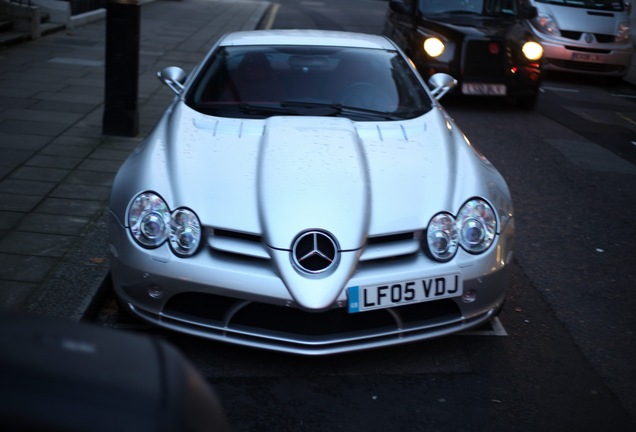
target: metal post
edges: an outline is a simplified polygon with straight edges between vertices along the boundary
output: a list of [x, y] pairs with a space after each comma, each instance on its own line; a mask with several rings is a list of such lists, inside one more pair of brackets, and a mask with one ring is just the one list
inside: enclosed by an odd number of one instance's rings
[[138, 132], [138, 108], [137, 104], [138, 94], [140, 35], [140, 7], [139, 0], [107, 0], [106, 29], [105, 90], [105, 105], [103, 117], [103, 134], [121, 136], [136, 136]]

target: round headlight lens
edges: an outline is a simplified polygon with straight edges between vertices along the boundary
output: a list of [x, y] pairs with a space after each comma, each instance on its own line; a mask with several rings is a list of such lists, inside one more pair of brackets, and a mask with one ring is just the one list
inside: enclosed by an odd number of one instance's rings
[[465, 250], [472, 253], [479, 253], [488, 249], [493, 242], [496, 234], [497, 227], [497, 223], [494, 211], [488, 203], [480, 199], [474, 199], [467, 202], [461, 209], [457, 217], [457, 230], [459, 231], [460, 243]]
[[170, 215], [168, 207], [161, 197], [153, 193], [147, 192], [138, 195], [133, 201], [129, 212], [128, 221], [131, 233], [136, 240], [142, 245], [146, 247], [158, 247], [168, 238], [168, 228], [170, 221]]
[[527, 59], [533, 61], [539, 60], [543, 55], [544, 50], [542, 46], [538, 43], [533, 41], [529, 41], [524, 44], [522, 48], [522, 52]]
[[621, 22], [618, 27], [618, 31], [615, 38], [615, 42], [622, 42], [628, 40], [630, 35], [630, 26], [629, 22]]
[[458, 235], [454, 218], [450, 215], [445, 213], [440, 213], [433, 217], [428, 226], [427, 233], [427, 242], [429, 253], [436, 259], [442, 261], [450, 260], [456, 253], [458, 245]]
[[189, 256], [195, 253], [201, 241], [201, 229], [199, 220], [195, 213], [187, 209], [180, 208], [174, 211], [171, 218], [170, 225], [170, 245], [175, 253], [182, 256]]
[[444, 43], [440, 39], [436, 38], [427, 38], [424, 42], [423, 47], [425, 51], [429, 56], [434, 58], [439, 57], [443, 53], [445, 48]]
[[556, 36], [560, 36], [560, 30], [554, 18], [547, 14], [539, 14], [535, 19], [535, 23], [537, 28], [542, 32], [549, 35]]

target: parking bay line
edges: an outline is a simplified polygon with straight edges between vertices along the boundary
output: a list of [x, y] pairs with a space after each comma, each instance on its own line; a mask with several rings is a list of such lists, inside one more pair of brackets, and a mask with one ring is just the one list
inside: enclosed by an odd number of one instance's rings
[[498, 317], [494, 317], [489, 323], [475, 329], [459, 333], [458, 335], [465, 336], [509, 336], [505, 329]]

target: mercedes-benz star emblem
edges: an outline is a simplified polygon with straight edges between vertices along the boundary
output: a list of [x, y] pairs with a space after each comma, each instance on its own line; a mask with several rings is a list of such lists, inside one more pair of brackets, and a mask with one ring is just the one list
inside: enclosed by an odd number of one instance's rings
[[300, 235], [293, 244], [292, 253], [294, 262], [299, 269], [307, 273], [314, 274], [323, 273], [335, 265], [338, 254], [338, 249], [335, 240], [327, 234], [321, 231], [309, 231]]

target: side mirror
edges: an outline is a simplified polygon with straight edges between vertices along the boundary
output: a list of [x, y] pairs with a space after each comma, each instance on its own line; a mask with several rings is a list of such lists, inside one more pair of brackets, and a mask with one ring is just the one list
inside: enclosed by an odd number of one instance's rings
[[428, 83], [432, 88], [431, 92], [436, 100], [440, 100], [446, 93], [457, 85], [457, 80], [450, 75], [443, 73], [436, 73], [430, 77]]
[[173, 91], [178, 95], [182, 93], [184, 89], [184, 83], [187, 77], [187, 75], [183, 69], [174, 66], [170, 66], [163, 69], [157, 73], [157, 77]]

